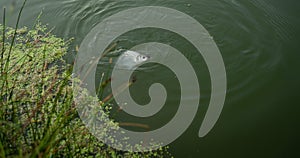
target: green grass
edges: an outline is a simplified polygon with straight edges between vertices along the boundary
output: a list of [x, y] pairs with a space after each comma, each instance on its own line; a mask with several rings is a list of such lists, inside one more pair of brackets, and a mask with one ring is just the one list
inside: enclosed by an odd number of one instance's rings
[[[0, 24], [0, 52], [1, 50], [0, 62], [0, 157], [164, 157], [170, 157], [166, 147], [156, 151], [140, 153], [126, 152], [118, 151], [97, 140], [94, 136], [90, 134], [78, 116], [73, 99], [72, 81], [71, 77], [72, 69], [72, 65], [66, 64], [62, 57], [67, 53], [68, 47], [72, 40], [66, 41], [55, 36], [43, 25], [38, 20], [33, 29], [23, 28], [18, 28], [18, 21], [15, 29], [6, 27], [5, 24], [5, 10], [4, 15], [3, 24]], [[99, 101], [99, 107], [107, 104]], [[19, 15], [20, 19], [22, 8]]]

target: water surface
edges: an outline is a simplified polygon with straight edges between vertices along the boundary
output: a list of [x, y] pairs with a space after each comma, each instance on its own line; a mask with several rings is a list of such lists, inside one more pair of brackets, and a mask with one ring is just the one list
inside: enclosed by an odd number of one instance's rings
[[[299, 139], [299, 105], [300, 58], [299, 49], [297, 45], [300, 41], [299, 32], [300, 16], [298, 12], [300, 4], [298, 0], [239, 0], [187, 0], [183, 1], [165, 0], [141, 0], [137, 1], [131, 0], [118, 1], [111, 0], [29, 0], [21, 19], [21, 25], [31, 27], [42, 10], [41, 21], [54, 29], [53, 33], [60, 37], [67, 39], [74, 36], [75, 40], [66, 59], [71, 63], [75, 57], [75, 46], [80, 44], [87, 33], [97, 24], [109, 16], [126, 9], [141, 6], [163, 6], [173, 8], [190, 15], [201, 23], [209, 32], [220, 49], [226, 66], [228, 85], [226, 102], [220, 118], [213, 130], [205, 138], [198, 138], [198, 131], [210, 100], [211, 85], [208, 70], [204, 60], [190, 43], [178, 35], [164, 30], [150, 28], [131, 31], [117, 38], [118, 48], [129, 49], [134, 46], [142, 43], [155, 41], [165, 43], [178, 49], [187, 57], [196, 71], [201, 89], [200, 107], [196, 117], [189, 129], [177, 140], [170, 145], [171, 153], [176, 157], [280, 157], [295, 156]], [[164, 84], [168, 93], [168, 99], [163, 109], [155, 116], [143, 119], [132, 117], [122, 112], [116, 114], [116, 119], [131, 122], [137, 122], [147, 124], [153, 129], [159, 128], [169, 121], [177, 110], [180, 96], [179, 84], [173, 72], [161, 65], [147, 64], [145, 69], [135, 72], [137, 79], [136, 83], [131, 87], [131, 93], [137, 103], [142, 104], [149, 102], [148, 89], [151, 84], [158, 82]], [[8, 8], [7, 24], [11, 26], [15, 24], [17, 13], [22, 1], [15, 0], [13, 5], [11, 0], [1, 0], [0, 5]], [[110, 68], [99, 65], [96, 77], [99, 81], [103, 72], [107, 72]], [[110, 94], [109, 89], [104, 94]], [[1, 20], [4, 14], [0, 13]]]

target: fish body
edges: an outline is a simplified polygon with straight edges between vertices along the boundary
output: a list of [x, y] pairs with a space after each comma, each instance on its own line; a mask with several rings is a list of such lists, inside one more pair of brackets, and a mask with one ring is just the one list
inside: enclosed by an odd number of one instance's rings
[[129, 70], [133, 69], [137, 67], [143, 63], [147, 62], [150, 58], [149, 56], [141, 54], [141, 53], [134, 51], [126, 50], [128, 51], [123, 52], [119, 57], [116, 64], [117, 68], [124, 69], [129, 69]]

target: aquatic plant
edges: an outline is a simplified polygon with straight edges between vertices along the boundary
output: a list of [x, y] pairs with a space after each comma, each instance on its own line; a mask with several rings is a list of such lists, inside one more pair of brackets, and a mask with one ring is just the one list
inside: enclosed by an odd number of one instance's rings
[[[48, 30], [46, 26], [41, 24], [38, 20], [32, 29], [24, 27], [18, 29], [18, 21], [15, 29], [5, 26], [5, 18], [0, 26], [0, 90], [0, 157], [13, 157], [17, 156], [22, 157], [164, 157], [162, 156], [171, 157], [166, 148], [161, 148], [157, 151], [143, 152], [138, 153], [118, 151], [97, 140], [87, 129], [78, 116], [73, 99], [72, 78], [72, 65], [67, 64], [62, 58], [68, 52], [68, 46], [73, 40], [64, 40], [55, 36]], [[100, 108], [108, 104], [97, 100]], [[117, 127], [117, 123], [106, 124]], [[92, 101], [99, 98], [91, 98]], [[103, 129], [103, 135], [105, 135], [105, 129]]]

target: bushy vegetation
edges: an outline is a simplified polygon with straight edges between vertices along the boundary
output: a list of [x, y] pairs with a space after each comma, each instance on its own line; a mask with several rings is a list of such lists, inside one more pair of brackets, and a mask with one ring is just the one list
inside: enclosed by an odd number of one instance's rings
[[[0, 75], [0, 157], [13, 157], [17, 156], [22, 157], [157, 157], [170, 156], [165, 147], [155, 151], [144, 153], [121, 152], [111, 148], [98, 140], [92, 135], [88, 131], [78, 116], [73, 99], [72, 84], [71, 76], [72, 70], [72, 66], [65, 63], [62, 58], [67, 52], [71, 40], [66, 41], [55, 36], [42, 25], [38, 21], [33, 29], [23, 28], [19, 29], [7, 28], [0, 24], [0, 53]], [[99, 106], [104, 105], [99, 100]]]

